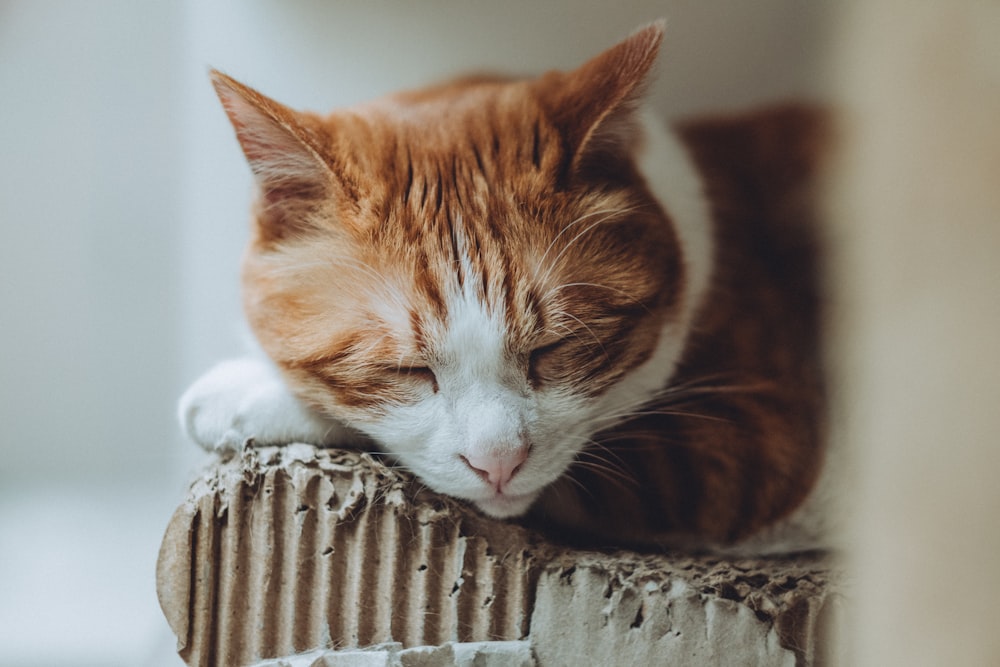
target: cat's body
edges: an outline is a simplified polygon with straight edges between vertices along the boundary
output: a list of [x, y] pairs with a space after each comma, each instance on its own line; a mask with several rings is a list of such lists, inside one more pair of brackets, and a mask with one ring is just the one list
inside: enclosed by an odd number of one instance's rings
[[808, 196], [821, 124], [810, 112], [793, 108], [748, 117], [689, 124], [674, 135], [636, 107], [658, 50], [663, 27], [650, 26], [576, 70], [525, 81], [480, 77], [393, 96], [325, 117], [294, 112], [219, 74], [214, 81], [260, 186], [252, 241], [244, 263], [245, 306], [251, 326], [270, 361], [246, 359], [218, 367], [182, 398], [181, 415], [191, 436], [207, 447], [304, 441], [316, 444], [378, 446], [437, 491], [469, 500], [488, 515], [511, 518], [530, 510], [534, 522], [586, 540], [623, 544], [720, 546], [772, 531], [799, 508], [816, 481], [822, 458], [822, 398], [813, 240]]

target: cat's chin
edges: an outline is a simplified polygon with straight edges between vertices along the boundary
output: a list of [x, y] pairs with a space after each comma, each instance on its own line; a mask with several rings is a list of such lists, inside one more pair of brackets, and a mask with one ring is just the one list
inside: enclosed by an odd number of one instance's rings
[[491, 517], [500, 519], [521, 516], [528, 510], [537, 497], [538, 492], [525, 494], [512, 495], [497, 494], [493, 497], [473, 501], [474, 505], [484, 514]]

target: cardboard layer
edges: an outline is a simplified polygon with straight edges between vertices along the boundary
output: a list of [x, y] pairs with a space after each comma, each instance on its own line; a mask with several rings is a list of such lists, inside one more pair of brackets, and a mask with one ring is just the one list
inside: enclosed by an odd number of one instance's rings
[[322, 650], [257, 663], [254, 667], [537, 667], [528, 641], [494, 641], [490, 642], [458, 643], [450, 642], [442, 645], [405, 648], [397, 642], [369, 647], [326, 651]]
[[808, 665], [820, 662], [824, 618], [837, 608], [837, 596], [824, 563], [817, 558], [751, 560], [570, 550], [545, 541], [542, 537], [521, 527], [481, 517], [458, 501], [434, 494], [362, 453], [295, 445], [283, 448], [245, 449], [242, 456], [210, 466], [194, 483], [167, 528], [158, 561], [157, 584], [161, 606], [178, 640], [178, 652], [188, 665], [247, 665], [296, 653], [395, 643], [405, 648], [490, 641], [528, 641], [538, 665], [613, 664], [729, 664], [739, 655], [741, 664]]

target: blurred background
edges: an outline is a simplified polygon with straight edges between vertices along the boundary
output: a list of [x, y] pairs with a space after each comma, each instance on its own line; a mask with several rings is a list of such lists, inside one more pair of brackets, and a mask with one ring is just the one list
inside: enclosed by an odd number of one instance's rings
[[251, 176], [205, 76], [214, 66], [294, 107], [324, 110], [470, 69], [526, 72], [573, 67], [652, 19], [667, 16], [668, 32], [652, 101], [666, 115], [741, 107], [777, 98], [824, 96], [823, 52], [830, 25], [830, 3], [792, 0], [530, 1], [481, 2], [426, 0], [420, 2], [215, 0], [164, 2], [117, 0], [5, 0], [0, 3], [0, 663], [7, 665], [178, 665], [172, 638], [155, 600], [154, 569], [160, 536], [202, 457], [175, 426], [174, 402], [186, 385], [215, 361], [241, 353], [242, 335], [237, 270], [245, 236]]

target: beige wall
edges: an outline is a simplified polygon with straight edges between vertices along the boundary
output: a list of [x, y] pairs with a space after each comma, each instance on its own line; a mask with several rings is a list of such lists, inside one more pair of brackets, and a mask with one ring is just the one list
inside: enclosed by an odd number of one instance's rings
[[842, 242], [837, 266], [842, 298], [839, 321], [841, 411], [847, 418], [846, 437], [857, 457], [847, 493], [855, 499], [856, 519], [849, 534], [857, 600], [847, 628], [855, 650], [842, 664], [880, 666], [1000, 665], [1000, 630], [996, 610], [1000, 587], [1000, 309], [1000, 39], [1000, 6], [992, 2], [913, 3], [900, 0], [863, 3], [845, 14], [833, 62], [839, 90], [853, 115], [852, 144], [844, 159], [834, 199], [835, 237]]

